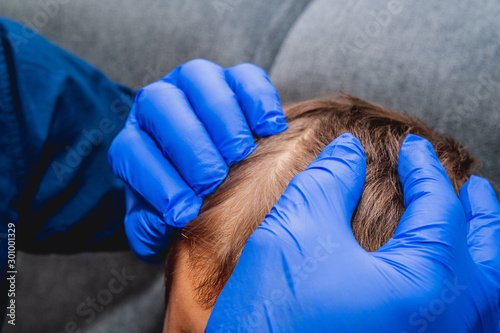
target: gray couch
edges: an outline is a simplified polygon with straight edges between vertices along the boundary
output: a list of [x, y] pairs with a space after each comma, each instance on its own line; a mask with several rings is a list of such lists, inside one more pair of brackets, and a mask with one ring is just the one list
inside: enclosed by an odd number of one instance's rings
[[[206, 58], [227, 67], [242, 62], [252, 62], [267, 70], [284, 103], [321, 96], [341, 90], [418, 117], [434, 127], [457, 138], [483, 163], [482, 175], [500, 183], [500, 2], [485, 0], [400, 1], [296, 0], [179, 0], [109, 1], [87, 0], [1, 0], [0, 14], [26, 24], [59, 45], [78, 55], [100, 69], [114, 80], [138, 88], [161, 77], [178, 65], [194, 58]], [[83, 332], [156, 332], [162, 329], [163, 309], [162, 266], [141, 263], [130, 253], [101, 253], [70, 255], [34, 255], [20, 252], [18, 262], [18, 318], [16, 327], [4, 326], [4, 332], [64, 332], [79, 329]], [[80, 304], [109, 294], [109, 283], [124, 273], [123, 289], [113, 294], [106, 306], [91, 311]]]

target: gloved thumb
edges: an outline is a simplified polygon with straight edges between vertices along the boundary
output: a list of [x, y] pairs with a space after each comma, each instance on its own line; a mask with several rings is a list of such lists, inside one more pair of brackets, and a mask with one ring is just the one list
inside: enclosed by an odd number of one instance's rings
[[125, 230], [130, 247], [137, 257], [146, 262], [155, 263], [161, 262], [165, 256], [165, 252], [169, 244], [173, 229], [173, 227], [169, 225], [158, 215], [157, 211], [136, 193], [126, 184], [127, 209], [127, 213], [124, 220]]

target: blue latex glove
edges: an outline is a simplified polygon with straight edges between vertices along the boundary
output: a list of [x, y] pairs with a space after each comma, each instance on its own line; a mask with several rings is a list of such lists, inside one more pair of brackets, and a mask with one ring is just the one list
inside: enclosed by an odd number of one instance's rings
[[204, 196], [212, 192], [225, 179], [230, 165], [240, 161], [253, 152], [256, 146], [252, 135], [267, 136], [284, 131], [287, 127], [277, 92], [263, 69], [250, 64], [242, 64], [226, 69], [208, 61], [198, 59], [179, 66], [167, 76], [139, 91], [125, 126], [112, 143], [108, 156], [109, 161], [116, 175], [126, 182], [127, 210], [125, 220], [125, 230], [131, 247], [137, 256], [147, 261], [155, 261], [166, 248], [173, 227], [181, 227], [197, 216]]
[[307, 169], [295, 177], [269, 215], [248, 240], [236, 267], [215, 305], [206, 328], [207, 332], [467, 332], [497, 332], [499, 320], [500, 256], [500, 206], [489, 183], [475, 176], [463, 187], [461, 195], [469, 220], [467, 225], [464, 209], [430, 143], [416, 135], [408, 135], [400, 150], [398, 172], [403, 187], [406, 210], [393, 237], [378, 251], [370, 253], [361, 248], [353, 236], [350, 226], [351, 217], [362, 192], [366, 169], [365, 155], [359, 141], [350, 134], [344, 134], [333, 141]]

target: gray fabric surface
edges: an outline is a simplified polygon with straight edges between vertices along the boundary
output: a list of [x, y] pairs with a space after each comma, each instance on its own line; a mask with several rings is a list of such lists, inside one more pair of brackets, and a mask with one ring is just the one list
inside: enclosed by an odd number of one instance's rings
[[[295, 101], [324, 95], [341, 90], [419, 118], [431, 126], [460, 140], [476, 158], [483, 162], [483, 175], [500, 183], [500, 1], [458, 1], [452, 0], [438, 1], [377, 1], [319, 0], [311, 4], [290, 31], [277, 56], [270, 74], [284, 101]], [[401, 5], [379, 24], [376, 19], [384, 11], [388, 14], [396, 2]]]
[[[429, 1], [401, 1], [401, 8], [377, 25], [371, 13], [378, 15], [395, 3], [387, 0], [379, 1], [274, 0], [261, 1], [225, 0], [202, 1], [188, 0], [165, 1], [157, 0], [141, 1], [53, 0], [53, 16], [43, 9], [45, 1], [31, 0], [1, 0], [0, 14], [22, 22], [101, 69], [114, 80], [138, 88], [162, 76], [178, 65], [197, 57], [210, 59], [226, 67], [245, 61], [253, 62], [268, 70], [284, 102], [316, 97], [342, 90], [381, 104], [419, 117], [427, 123], [460, 139], [484, 164], [485, 175], [500, 182], [500, 37], [500, 3], [496, 1]], [[83, 332], [158, 332], [163, 316], [162, 267], [142, 264], [129, 253], [102, 253], [71, 256], [38, 256], [21, 253], [19, 259], [18, 327], [8, 327], [4, 332], [61, 332], [68, 321], [75, 321]], [[75, 312], [78, 305], [105, 288], [112, 277], [111, 270], [125, 267], [138, 276], [112, 302], [89, 323]]]
[[[206, 58], [226, 67], [243, 62], [251, 62], [268, 69], [285, 35], [297, 17], [310, 0], [274, 0], [260, 1], [226, 0], [201, 1], [197, 0], [178, 0], [174, 1], [156, 0], [137, 1], [133, 0], [111, 1], [85, 0], [22, 0], [1, 0], [0, 5], [0, 15], [14, 19], [30, 27], [64, 48], [76, 54], [105, 72], [113, 80], [138, 88], [163, 76], [179, 65], [193, 58]], [[60, 4], [50, 7], [42, 5], [47, 2]]]
[[[46, 333], [73, 332], [96, 332], [100, 333], [119, 332], [160, 332], [162, 327], [164, 312], [163, 266], [140, 262], [131, 252], [99, 253], [84, 253], [73, 255], [36, 255], [19, 252], [17, 260], [16, 300], [17, 310], [16, 327], [4, 323], [3, 332], [42, 332]], [[96, 302], [94, 316], [90, 315], [91, 304], [89, 298]], [[124, 278], [122, 283], [117, 276]]]

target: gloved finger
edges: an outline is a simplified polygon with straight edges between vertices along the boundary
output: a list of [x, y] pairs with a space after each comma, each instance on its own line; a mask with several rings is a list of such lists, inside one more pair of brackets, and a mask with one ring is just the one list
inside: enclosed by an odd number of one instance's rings
[[450, 251], [459, 247], [456, 242], [463, 241], [465, 245], [465, 216], [459, 200], [455, 193], [451, 183], [430, 142], [416, 135], [408, 134], [403, 143], [400, 150], [398, 164], [398, 171], [404, 194], [404, 201], [406, 209], [400, 221], [393, 238], [378, 251], [380, 252], [392, 247], [397, 247], [400, 254], [404, 248], [406, 256], [410, 253], [422, 258], [426, 258], [442, 256], [451, 258]]
[[242, 160], [255, 150], [256, 146], [250, 129], [234, 93], [226, 82], [223, 68], [209, 61], [198, 59], [182, 65], [178, 72], [177, 85], [187, 96], [196, 114], [205, 127], [215, 145], [227, 164], [231, 165]]
[[127, 208], [127, 212], [124, 220], [125, 230], [130, 247], [137, 257], [147, 262], [156, 263], [160, 262], [164, 258], [163, 253], [169, 244], [173, 228], [162, 220], [158, 213], [153, 207], [148, 204], [126, 184], [125, 192], [127, 200], [126, 204]]
[[228, 169], [227, 165], [215, 146], [205, 128], [192, 109], [184, 93], [171, 83], [160, 80], [142, 89], [137, 97], [136, 118], [141, 128], [150, 134], [155, 140], [163, 153], [167, 157], [198, 196], [204, 196], [212, 192], [226, 177]]
[[167, 224], [176, 227], [182, 227], [191, 220], [196, 217], [201, 206], [202, 201], [186, 183], [168, 160], [164, 157], [153, 139], [145, 132], [141, 130], [136, 122], [129, 122], [121, 132], [115, 138], [108, 152], [108, 158], [115, 174], [131, 186], [133, 190], [139, 194], [157, 210]]
[[470, 253], [475, 262], [479, 264], [496, 284], [500, 286], [500, 205], [493, 188], [487, 180], [477, 176], [472, 176], [463, 186], [460, 190], [460, 200], [465, 210], [468, 226], [468, 233], [467, 240]]
[[[366, 175], [366, 158], [360, 142], [349, 132], [338, 137], [324, 149], [318, 157], [309, 165], [307, 169], [294, 177], [280, 199], [266, 218], [259, 228], [277, 235], [283, 240], [287, 240], [291, 243], [306, 244], [316, 241], [318, 236], [325, 235], [343, 249], [354, 246], [362, 249], [353, 236], [350, 223], [351, 217], [356, 207], [362, 192]], [[304, 222], [309, 222], [307, 226]]]
[[258, 136], [267, 136], [276, 134], [282, 132], [288, 128], [276, 88], [271, 83], [266, 72], [259, 67], [248, 63], [243, 63], [225, 70], [225, 74], [226, 80], [231, 88], [236, 94], [239, 103], [244, 113], [251, 130]]

